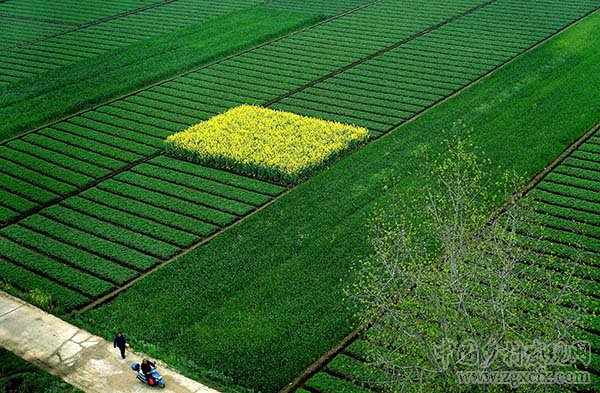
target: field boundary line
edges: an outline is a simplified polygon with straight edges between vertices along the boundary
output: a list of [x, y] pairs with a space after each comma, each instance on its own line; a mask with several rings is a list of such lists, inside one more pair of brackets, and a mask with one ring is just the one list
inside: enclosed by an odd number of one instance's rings
[[349, 334], [343, 338], [341, 342], [319, 358], [310, 365], [294, 380], [279, 391], [278, 393], [292, 393], [303, 386], [304, 383], [306, 382], [316, 374], [324, 369], [328, 363], [332, 361], [337, 356], [343, 352], [347, 347], [359, 338], [363, 331], [365, 331], [371, 324], [364, 324], [358, 326]]
[[78, 195], [87, 190], [94, 187], [102, 182], [110, 179], [136, 166], [144, 163], [162, 154], [162, 150], [157, 150], [156, 152], [144, 157], [94, 180], [85, 185], [65, 194], [60, 195], [56, 198], [52, 200], [36, 206], [29, 210], [1, 224], [0, 225], [0, 229], [15, 224], [28, 217], [39, 212], [44, 209], [60, 203], [66, 199]]
[[563, 163], [564, 160], [569, 157], [580, 147], [600, 130], [600, 123], [598, 123], [591, 128], [573, 142], [557, 157], [533, 177], [520, 191], [515, 194], [511, 200], [501, 206], [495, 213], [491, 215], [492, 219], [504, 213], [514, 202], [523, 198], [531, 191], [535, 188], [552, 172]]
[[527, 49], [513, 56], [484, 74], [473, 80], [469, 83], [451, 94], [431, 105], [424, 108], [405, 121], [395, 125], [376, 139], [381, 139], [386, 137], [396, 130], [408, 123], [412, 122], [422, 116], [425, 112], [438, 106], [450, 99], [460, 94], [482, 80], [487, 78], [497, 71], [503, 68], [520, 57], [536, 49], [548, 41], [554, 38], [565, 31], [577, 25], [589, 17], [600, 12], [600, 7], [597, 8], [589, 12], [548, 36], [542, 39]]
[[337, 15], [327, 18], [316, 23], [293, 31], [281, 36], [272, 39], [247, 49], [234, 53], [222, 58], [215, 60], [191, 70], [185, 71], [124, 94], [119, 96], [108, 99], [108, 100], [65, 116], [55, 120], [50, 121], [33, 129], [0, 141], [0, 147], [12, 141], [54, 125], [64, 121], [81, 115], [81, 114], [93, 111], [101, 107], [151, 89], [151, 88], [162, 85], [175, 79], [189, 75], [204, 69], [231, 59], [246, 53], [252, 52], [263, 47], [287, 38], [330, 22], [351, 14], [378, 3], [380, 3], [385, 0], [373, 0], [369, 2]]
[[163, 261], [126, 283], [118, 287], [114, 290], [96, 299], [84, 306], [72, 312], [81, 314], [99, 306], [107, 303], [111, 301], [115, 298], [122, 292], [128, 289], [149, 275], [205, 244], [209, 242], [219, 235], [243, 221], [265, 209], [269, 206], [289, 193], [294, 187], [288, 187], [288, 188], [264, 204], [256, 208], [248, 214], [238, 217], [234, 220], [207, 237], [201, 239], [190, 246], [186, 247], [182, 251]]
[[499, 0], [488, 0], [486, 2], [473, 7], [461, 13], [457, 14], [423, 30], [411, 36], [386, 47], [345, 66], [338, 69], [322, 77], [315, 79], [296, 89], [279, 96], [267, 102], [264, 106], [269, 106], [293, 95], [301, 92], [319, 83], [336, 76], [355, 67], [380, 56], [420, 37], [473, 13], [498, 1]]
[[67, 30], [26, 42], [1, 50], [0, 53], [11, 52], [16, 49], [22, 48], [36, 43], [41, 42], [67, 34], [87, 28], [95, 25], [113, 20], [119, 19], [123, 17], [158, 7], [178, 1], [179, 0], [163, 0], [162, 2], [150, 4], [146, 6], [131, 10], [107, 17], [99, 19], [83, 24], [75, 24], [75, 28]]
[[[77, 23], [71, 22], [57, 21], [38, 18], [21, 16], [8, 14], [0, 13], [0, 17], [9, 19], [13, 19], [27, 21], [31, 21], [49, 24], [69, 26], [77, 27], [82, 25]], [[14, 47], [10, 47], [9, 50]], [[7, 49], [1, 50], [3, 51]]]

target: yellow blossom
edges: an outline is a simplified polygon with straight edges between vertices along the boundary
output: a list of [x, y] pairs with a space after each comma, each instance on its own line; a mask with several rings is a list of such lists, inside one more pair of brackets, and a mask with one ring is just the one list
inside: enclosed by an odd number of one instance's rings
[[244, 173], [262, 178], [290, 183], [296, 183], [304, 179], [313, 171], [325, 165], [334, 158], [359, 146], [368, 140], [368, 132], [365, 128], [303, 116], [287, 112], [247, 105], [242, 105], [166, 138], [167, 149], [170, 153], [203, 163]]

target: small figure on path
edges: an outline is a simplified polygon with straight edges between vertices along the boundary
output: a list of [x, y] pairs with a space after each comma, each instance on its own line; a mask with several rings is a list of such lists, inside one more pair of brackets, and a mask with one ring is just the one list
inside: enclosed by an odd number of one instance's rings
[[127, 346], [126, 340], [122, 333], [123, 332], [118, 332], [113, 342], [114, 348], [118, 347], [120, 350], [121, 354], [121, 358], [124, 359], [126, 358], [125, 354], [125, 350]]
[[141, 370], [142, 372], [146, 377], [149, 385], [153, 385], [154, 384], [154, 380], [151, 375], [154, 370], [156, 369], [156, 365], [152, 362], [147, 359], [143, 359], [141, 366]]

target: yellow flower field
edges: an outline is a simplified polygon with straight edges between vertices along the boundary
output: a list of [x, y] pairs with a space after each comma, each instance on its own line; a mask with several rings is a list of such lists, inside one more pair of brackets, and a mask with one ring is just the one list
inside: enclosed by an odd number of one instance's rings
[[206, 121], [192, 126], [186, 130], [167, 137], [167, 152], [199, 162], [244, 173], [249, 175], [280, 182], [296, 183], [304, 179], [313, 171], [324, 166], [336, 157], [356, 148], [367, 141], [369, 135], [367, 129], [363, 128], [250, 105], [244, 105], [229, 110]]

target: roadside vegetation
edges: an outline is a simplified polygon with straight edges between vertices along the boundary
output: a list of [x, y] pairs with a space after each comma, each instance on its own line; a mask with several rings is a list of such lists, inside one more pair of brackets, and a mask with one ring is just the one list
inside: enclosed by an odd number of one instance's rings
[[8, 351], [0, 348], [0, 393], [82, 393], [81, 391], [65, 383], [60, 379], [19, 358]]

